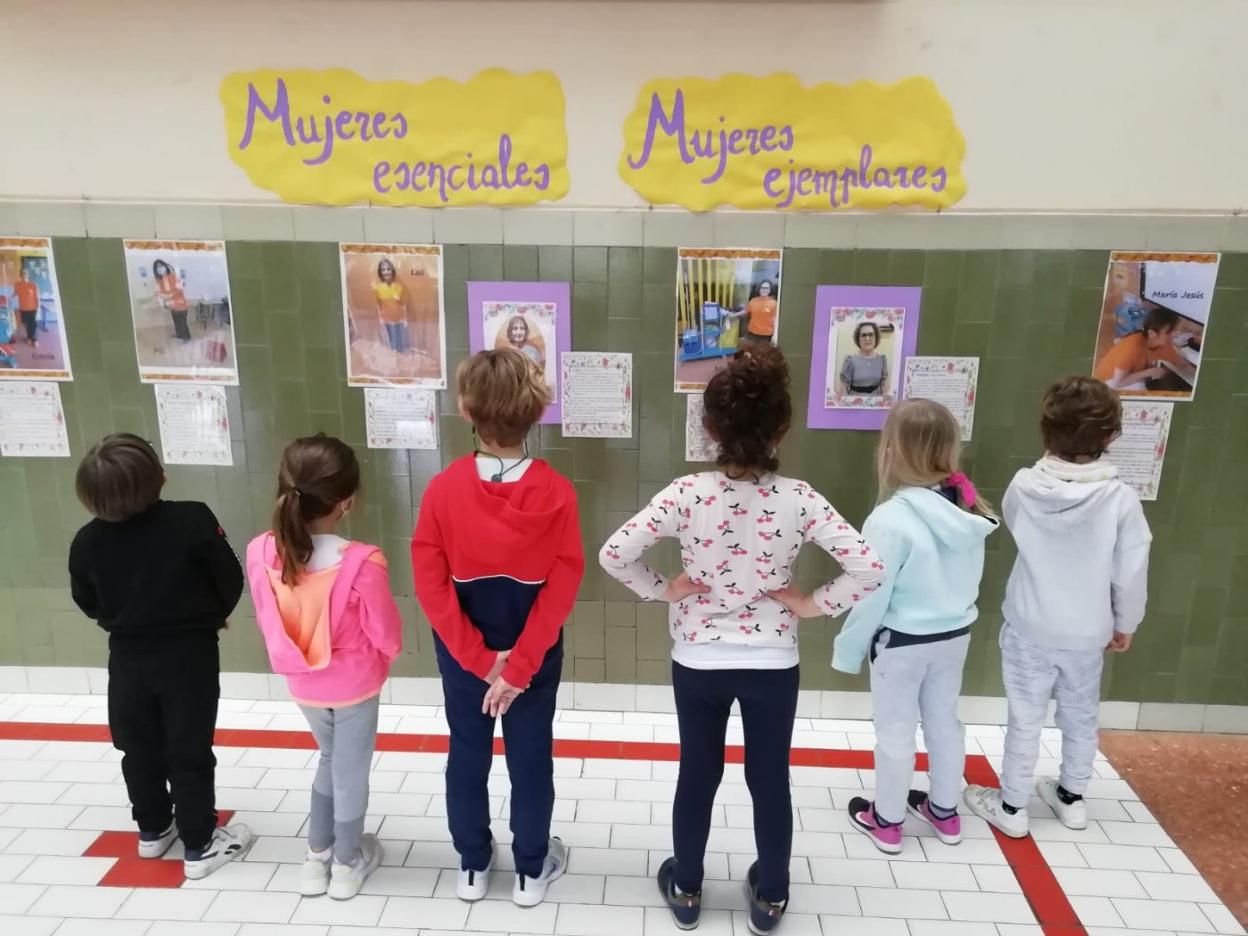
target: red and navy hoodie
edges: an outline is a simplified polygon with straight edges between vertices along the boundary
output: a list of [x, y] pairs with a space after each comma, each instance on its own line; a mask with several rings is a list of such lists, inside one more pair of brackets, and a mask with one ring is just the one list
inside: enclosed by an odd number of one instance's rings
[[439, 654], [447, 653], [460, 668], [484, 680], [500, 651], [512, 650], [501, 676], [512, 686], [526, 687], [550, 654], [561, 653], [562, 626], [571, 613], [585, 569], [576, 498], [572, 484], [542, 459], [535, 459], [517, 482], [491, 482], [479, 478], [474, 455], [458, 459], [431, 480], [424, 494], [411, 547], [415, 593], [434, 631]]

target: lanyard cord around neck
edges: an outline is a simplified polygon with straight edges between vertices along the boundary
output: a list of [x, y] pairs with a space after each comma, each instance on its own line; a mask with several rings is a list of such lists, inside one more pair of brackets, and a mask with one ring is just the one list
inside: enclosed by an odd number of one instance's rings
[[474, 455], [492, 457], [498, 461], [499, 470], [490, 477], [490, 481], [496, 483], [502, 482], [505, 475], [518, 468], [530, 459], [527, 446], [527, 437], [524, 443], [524, 454], [512, 465], [506, 466], [503, 458], [493, 453], [481, 451], [476, 445], [477, 436], [474, 425], [473, 429], [474, 445]]

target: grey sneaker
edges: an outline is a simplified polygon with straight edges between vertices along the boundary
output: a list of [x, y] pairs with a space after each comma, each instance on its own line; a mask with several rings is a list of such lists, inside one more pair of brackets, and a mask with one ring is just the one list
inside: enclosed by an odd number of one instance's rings
[[1020, 809], [1012, 814], [1005, 811], [1000, 789], [990, 788], [972, 784], [966, 787], [963, 795], [964, 801], [970, 810], [1006, 835], [1012, 838], [1022, 838], [1028, 835], [1029, 819], [1026, 809]]
[[333, 861], [327, 895], [333, 900], [347, 900], [357, 895], [368, 877], [380, 866], [384, 852], [382, 847], [375, 835], [366, 832], [361, 838], [361, 854], [351, 866]]
[[552, 837], [549, 842], [548, 853], [543, 866], [542, 873], [538, 878], [517, 873], [513, 890], [513, 902], [519, 906], [530, 907], [539, 905], [545, 898], [548, 886], [566, 872], [568, 856], [568, 847], [558, 838]]

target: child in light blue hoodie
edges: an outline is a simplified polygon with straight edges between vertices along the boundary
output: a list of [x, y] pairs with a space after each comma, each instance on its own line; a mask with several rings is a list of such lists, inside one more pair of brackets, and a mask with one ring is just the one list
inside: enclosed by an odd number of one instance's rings
[[[862, 535], [878, 551], [886, 569], [884, 583], [852, 610], [834, 645], [833, 668], [857, 674], [868, 655], [877, 742], [875, 750], [876, 799], [853, 798], [849, 808], [851, 822], [884, 853], [900, 854], [902, 825], [907, 810], [932, 826], [942, 843], [958, 844], [962, 830], [956, 807], [962, 787], [965, 753], [964, 731], [956, 711], [984, 561], [984, 541], [999, 525], [994, 513], [959, 468], [960, 428], [948, 410], [933, 401], [905, 400], [892, 408], [882, 434], [877, 461], [881, 501], [865, 522]], [[915, 762], [915, 732], [921, 721], [929, 758], [930, 794], [910, 789]]]

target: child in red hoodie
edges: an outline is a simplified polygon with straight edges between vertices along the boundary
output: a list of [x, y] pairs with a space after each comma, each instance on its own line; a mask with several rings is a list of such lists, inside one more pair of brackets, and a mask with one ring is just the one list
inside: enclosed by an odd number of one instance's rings
[[465, 901], [484, 898], [495, 857], [487, 786], [496, 717], [501, 716], [511, 785], [511, 826], [516, 874], [512, 898], [520, 906], [535, 906], [544, 899], [548, 885], [566, 871], [567, 847], [549, 834], [554, 799], [552, 726], [562, 665], [562, 626], [572, 609], [585, 567], [573, 485], [542, 460], [529, 457], [525, 438], [551, 401], [551, 393], [538, 366], [514, 349], [484, 351], [460, 365], [457, 375], [460, 414], [473, 425], [476, 452], [458, 460], [432, 479], [423, 497], [412, 545], [415, 592], [433, 628], [451, 738], [446, 776], [448, 824], [461, 864], [456, 894]]

